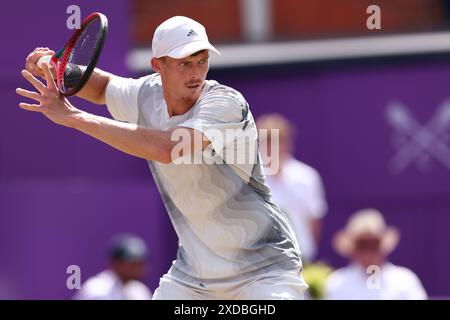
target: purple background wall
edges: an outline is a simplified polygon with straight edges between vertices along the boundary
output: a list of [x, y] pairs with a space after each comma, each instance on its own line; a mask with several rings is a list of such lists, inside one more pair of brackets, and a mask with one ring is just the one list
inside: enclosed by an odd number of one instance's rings
[[[126, 231], [137, 233], [147, 241], [152, 253], [151, 269], [146, 282], [153, 290], [175, 256], [176, 240], [145, 162], [119, 152], [75, 131], [53, 125], [41, 115], [18, 109], [19, 100], [14, 91], [17, 86], [27, 86], [19, 74], [26, 56], [35, 46], [59, 47], [70, 33], [66, 28], [52, 30], [56, 26], [64, 26], [68, 1], [27, 3], [25, 12], [23, 2], [13, 2], [0, 23], [3, 28], [18, 24], [16, 19], [20, 18], [22, 28], [15, 28], [14, 34], [6, 33], [9, 51], [2, 50], [0, 61], [3, 71], [0, 76], [3, 116], [0, 139], [0, 298], [43, 299], [67, 299], [74, 293], [66, 288], [66, 267], [72, 264], [80, 265], [83, 280], [102, 269], [106, 263], [104, 252], [106, 242], [113, 234]], [[450, 61], [437, 63], [376, 64], [340, 67], [286, 68], [254, 71], [242, 70], [234, 72], [212, 71], [211, 77], [238, 89], [247, 97], [255, 117], [267, 111], [283, 112], [298, 126], [297, 156], [319, 169], [324, 179], [330, 210], [324, 222], [324, 236], [321, 245], [321, 258], [337, 267], [345, 262], [331, 250], [330, 240], [333, 233], [342, 226], [350, 213], [363, 207], [375, 206], [385, 213], [388, 222], [400, 228], [403, 239], [392, 257], [393, 261], [408, 266], [418, 273], [431, 296], [449, 296], [449, 277], [450, 259], [446, 249], [450, 236], [447, 231], [450, 221], [450, 171], [435, 159], [429, 159], [427, 169], [412, 164], [399, 174], [389, 173], [388, 164], [396, 150], [393, 144], [394, 132], [385, 119], [386, 108], [391, 101], [398, 100], [408, 107], [420, 123], [424, 124], [433, 116], [437, 108], [450, 94], [447, 84], [450, 77]], [[106, 2], [77, 1], [83, 16], [93, 11], [102, 11], [110, 19], [110, 29], [99, 67], [122, 76], [128, 74], [124, 64], [125, 53], [130, 49], [128, 2], [122, 0]], [[106, 115], [105, 109], [74, 98], [73, 103], [83, 109]]]
[[[0, 298], [23, 298], [27, 299], [68, 298], [74, 293], [66, 288], [66, 268], [73, 264], [80, 265], [82, 280], [106, 267], [105, 247], [108, 239], [117, 232], [133, 232], [143, 237], [150, 246], [152, 260], [151, 269], [146, 281], [151, 288], [155, 288], [161, 275], [168, 269], [176, 249], [176, 240], [145, 162], [118, 152], [107, 146], [77, 132], [53, 125], [40, 114], [26, 112], [17, 106], [21, 100], [15, 93], [15, 87], [30, 87], [20, 75], [26, 57], [35, 47], [46, 46], [57, 49], [66, 41], [71, 32], [65, 26], [67, 16], [66, 9], [74, 1], [8, 2], [8, 13], [3, 16], [0, 23], [3, 30], [14, 28], [14, 33], [4, 33], [9, 50], [2, 50], [1, 57], [0, 91], [3, 109], [3, 122], [0, 132]], [[104, 12], [109, 19], [110, 27], [102, 56], [99, 62], [99, 67], [122, 76], [127, 74], [124, 61], [129, 48], [129, 1], [77, 1], [83, 17], [94, 11]], [[73, 103], [81, 108], [102, 115], [107, 114], [105, 109], [74, 98]]]

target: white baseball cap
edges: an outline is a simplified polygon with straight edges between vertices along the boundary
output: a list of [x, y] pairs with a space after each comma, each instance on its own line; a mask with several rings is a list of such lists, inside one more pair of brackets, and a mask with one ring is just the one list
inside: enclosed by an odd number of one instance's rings
[[157, 27], [154, 34], [152, 44], [152, 49], [153, 57], [158, 58], [165, 56], [177, 59], [181, 59], [191, 55], [199, 51], [207, 49], [212, 51], [220, 55], [219, 51], [212, 46], [209, 42], [205, 28], [203, 25], [190, 18], [182, 16], [175, 16], [166, 20]]

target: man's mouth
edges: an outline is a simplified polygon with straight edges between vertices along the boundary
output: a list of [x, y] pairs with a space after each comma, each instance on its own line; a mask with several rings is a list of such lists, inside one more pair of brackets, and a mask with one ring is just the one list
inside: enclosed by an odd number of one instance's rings
[[190, 89], [195, 89], [199, 87], [200, 87], [201, 84], [200, 83], [196, 83], [194, 84], [189, 84], [186, 86]]

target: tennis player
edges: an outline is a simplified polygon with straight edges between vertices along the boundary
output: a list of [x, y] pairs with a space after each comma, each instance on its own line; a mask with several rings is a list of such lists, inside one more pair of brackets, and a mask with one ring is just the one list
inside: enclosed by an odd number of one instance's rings
[[[55, 123], [83, 132], [121, 151], [147, 160], [153, 176], [179, 239], [179, 247], [177, 257], [169, 271], [162, 277], [153, 299], [301, 299], [307, 286], [301, 276], [301, 255], [293, 230], [286, 217], [272, 200], [270, 190], [266, 185], [258, 148], [253, 148], [257, 141], [257, 130], [247, 102], [238, 91], [212, 80], [206, 80], [209, 67], [209, 53], [219, 53], [209, 42], [205, 28], [199, 23], [187, 17], [175, 16], [163, 22], [156, 30], [153, 36], [151, 66], [156, 73], [137, 79], [127, 79], [96, 69], [89, 81], [77, 95], [91, 102], [106, 105], [114, 120], [87, 113], [77, 108], [59, 94], [53, 82], [53, 77], [47, 64], [40, 71], [36, 63], [41, 56], [54, 54], [47, 48], [38, 48], [28, 56], [23, 75], [39, 92], [17, 89], [18, 94], [36, 100], [39, 104], [20, 103], [23, 109], [42, 113]], [[46, 80], [46, 86], [34, 77], [43, 76]]]

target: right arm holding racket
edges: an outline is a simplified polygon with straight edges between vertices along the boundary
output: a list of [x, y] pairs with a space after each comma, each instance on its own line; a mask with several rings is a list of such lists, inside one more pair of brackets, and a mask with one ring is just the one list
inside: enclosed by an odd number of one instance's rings
[[[81, 110], [72, 105], [66, 97], [76, 94], [89, 101], [100, 104], [105, 104], [105, 90], [112, 75], [98, 69], [94, 69], [102, 47], [107, 28], [106, 17], [98, 13], [94, 13], [87, 17], [83, 22], [80, 29], [75, 32], [65, 46], [55, 53], [47, 48], [37, 48], [28, 57], [26, 63], [26, 70], [22, 70], [22, 76], [33, 85], [38, 92], [31, 91], [20, 88], [16, 89], [17, 94], [36, 101], [38, 103], [20, 103], [19, 105], [22, 109], [42, 113], [54, 123], [75, 129], [93, 137], [125, 153], [149, 160], [153, 160], [164, 163], [172, 163], [172, 149], [178, 142], [171, 139], [172, 133], [176, 128], [164, 131], [152, 129], [130, 123], [126, 123], [95, 115]], [[196, 151], [197, 143], [186, 151], [190, 153]], [[45, 85], [34, 76], [45, 78]], [[194, 129], [189, 129], [192, 137], [196, 136]], [[182, 153], [177, 156], [186, 155]], [[206, 147], [206, 142], [202, 147]]]

